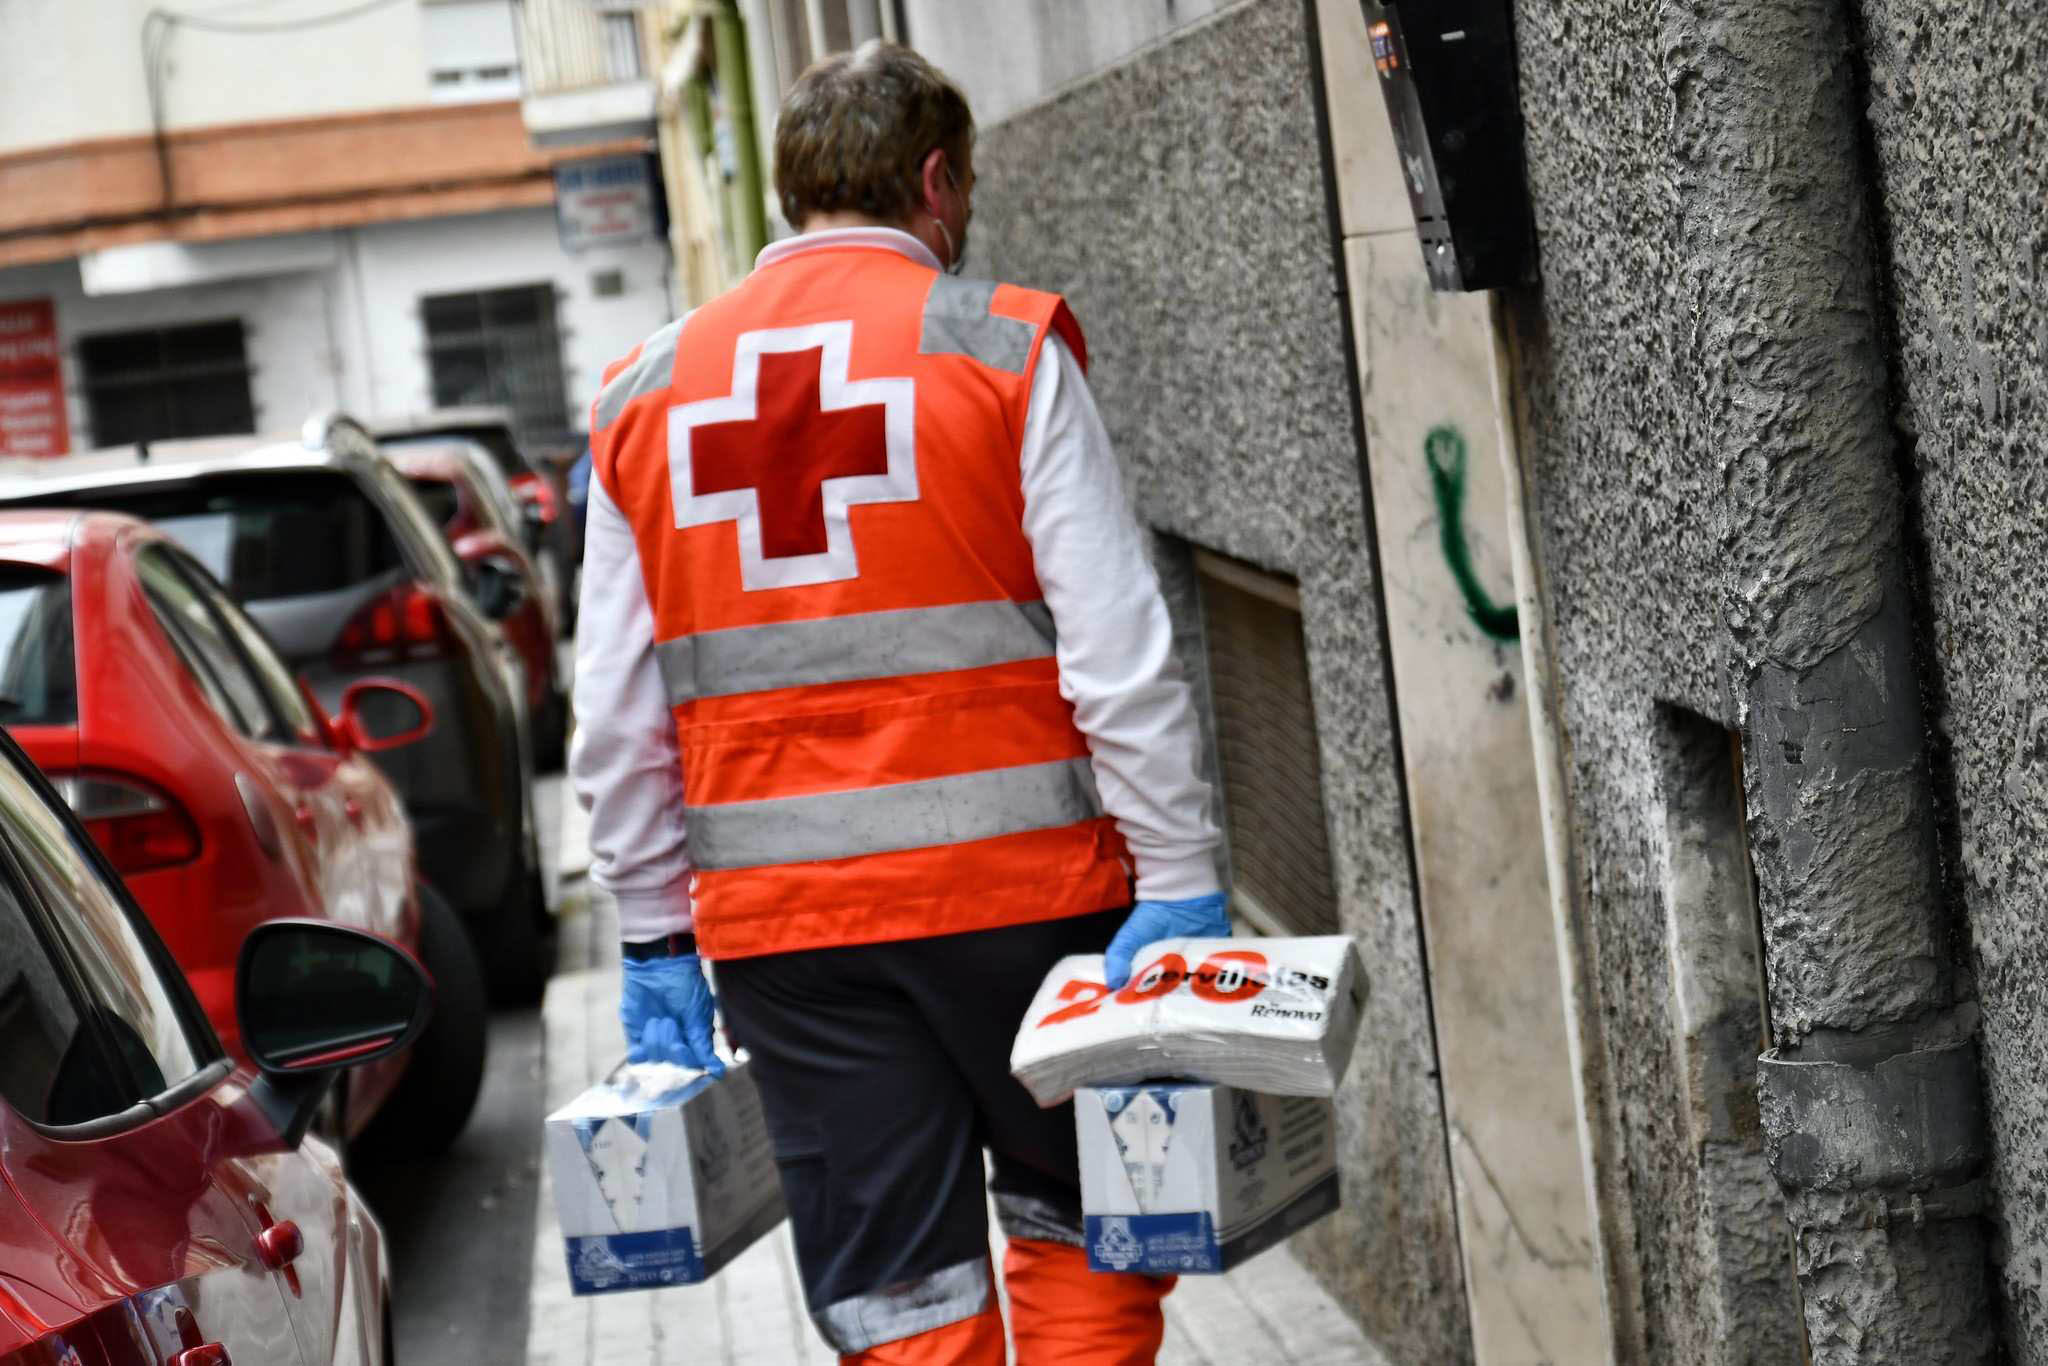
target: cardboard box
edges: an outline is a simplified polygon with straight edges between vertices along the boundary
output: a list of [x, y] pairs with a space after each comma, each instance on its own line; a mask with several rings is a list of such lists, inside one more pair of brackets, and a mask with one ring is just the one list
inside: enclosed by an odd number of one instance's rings
[[1339, 1203], [1333, 1104], [1324, 1098], [1274, 1095], [1200, 1083], [1166, 1082], [1080, 1089], [1075, 1094], [1087, 1255], [1092, 1270], [1164, 1274], [1221, 1273], [1333, 1211]]
[[784, 1218], [784, 1203], [757, 1091], [743, 1062], [731, 1065], [723, 1081], [667, 1064], [623, 1066], [546, 1119], [544, 1143], [574, 1294], [584, 1295], [697, 1283], [707, 1279]]

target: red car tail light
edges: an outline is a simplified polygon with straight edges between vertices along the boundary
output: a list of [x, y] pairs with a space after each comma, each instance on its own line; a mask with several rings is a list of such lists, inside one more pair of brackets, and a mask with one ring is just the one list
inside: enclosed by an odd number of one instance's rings
[[368, 603], [343, 628], [335, 642], [334, 653], [343, 660], [358, 661], [433, 657], [441, 653], [448, 643], [449, 627], [443, 608], [437, 599], [419, 583], [407, 582]]
[[535, 506], [543, 523], [550, 524], [556, 522], [560, 509], [555, 489], [540, 475], [529, 472], [513, 475], [507, 482], [522, 500]]
[[198, 857], [201, 847], [199, 834], [188, 814], [169, 796], [137, 779], [97, 773], [52, 774], [52, 780], [96, 843], [123, 876], [189, 862]]

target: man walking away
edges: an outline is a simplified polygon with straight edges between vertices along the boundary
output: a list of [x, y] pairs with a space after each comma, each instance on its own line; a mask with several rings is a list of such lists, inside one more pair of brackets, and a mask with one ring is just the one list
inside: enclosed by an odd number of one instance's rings
[[1005, 1338], [989, 1267], [983, 1151], [989, 1152], [1020, 1363], [1149, 1363], [1159, 1347], [1166, 1279], [1086, 1272], [1072, 1110], [1039, 1110], [1006, 1070], [1010, 1044], [1036, 986], [1060, 956], [1106, 948], [1117, 986], [1144, 945], [1165, 936], [1228, 934], [1190, 694], [1172, 659], [1169, 621], [1086, 381], [1083, 335], [1059, 296], [955, 277], [968, 243], [974, 127], [962, 93], [910, 49], [874, 41], [806, 71], [779, 112], [775, 182], [796, 237], [769, 246], [741, 285], [657, 333], [613, 369], [595, 405], [572, 776], [591, 814], [595, 880], [618, 899], [625, 960], [622, 1018], [631, 1056], [710, 1066], [713, 1002], [698, 955], [714, 960], [729, 1036], [753, 1056], [814, 1324], [846, 1362], [1002, 1364]]

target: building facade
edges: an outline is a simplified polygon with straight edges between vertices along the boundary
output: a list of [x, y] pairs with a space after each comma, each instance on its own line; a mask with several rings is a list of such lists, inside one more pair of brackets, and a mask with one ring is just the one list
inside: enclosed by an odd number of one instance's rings
[[1517, 0], [1518, 92], [1542, 283], [1488, 295], [1431, 291], [1357, 0], [1049, 0], [990, 7], [907, 0], [908, 38], [966, 86], [982, 118], [972, 270], [1066, 293], [1090, 336], [1094, 383], [1207, 695], [1237, 903], [1252, 929], [1349, 931], [1363, 948], [1373, 997], [1340, 1107], [1346, 1209], [1293, 1244], [1394, 1363], [2048, 1361], [2039, 1180], [2048, 1155], [2040, 937], [2044, 647], [2031, 568], [2048, 550], [2037, 477], [2048, 403], [2045, 19], [2029, 6], [1915, 0], [1798, 0], [1716, 6]]
[[[0, 330], [24, 353], [11, 366], [0, 351], [0, 451], [27, 456], [184, 435], [293, 430], [312, 412], [333, 407], [372, 417], [461, 403], [508, 403], [533, 442], [573, 445], [605, 365], [668, 317], [669, 262], [654, 209], [649, 128], [562, 149], [536, 149], [521, 118], [521, 54], [511, 0], [411, 0], [364, 8], [296, 0], [264, 6], [184, 6], [175, 17], [142, 2], [85, 6], [35, 0], [0, 11], [0, 44], [11, 79], [0, 83]], [[623, 204], [589, 169], [622, 166], [640, 182]]]

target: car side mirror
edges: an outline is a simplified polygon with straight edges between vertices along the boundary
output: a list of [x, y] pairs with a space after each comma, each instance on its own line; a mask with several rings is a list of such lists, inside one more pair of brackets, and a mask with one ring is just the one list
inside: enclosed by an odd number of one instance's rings
[[491, 556], [479, 560], [474, 567], [474, 592], [479, 610], [492, 621], [501, 621], [510, 616], [524, 604], [526, 594], [524, 577], [516, 565], [501, 557]]
[[333, 724], [346, 740], [345, 748], [366, 753], [383, 752], [413, 743], [428, 735], [434, 723], [434, 709], [425, 695], [412, 685], [391, 678], [371, 678], [354, 682], [342, 693], [340, 711]]
[[317, 1110], [333, 1072], [391, 1056], [413, 1044], [431, 1016], [434, 986], [422, 965], [402, 948], [373, 934], [326, 921], [283, 919], [260, 923], [243, 939], [235, 976], [235, 1010], [243, 1047], [262, 1075], [250, 1094], [287, 1144], [296, 1146]]
[[400, 947], [374, 934], [326, 921], [283, 919], [258, 924], [242, 941], [235, 981], [236, 1014], [243, 1045], [258, 1068], [268, 1074], [309, 1075], [375, 1061], [408, 1047], [424, 1027], [431, 1012], [433, 984], [420, 963]]

